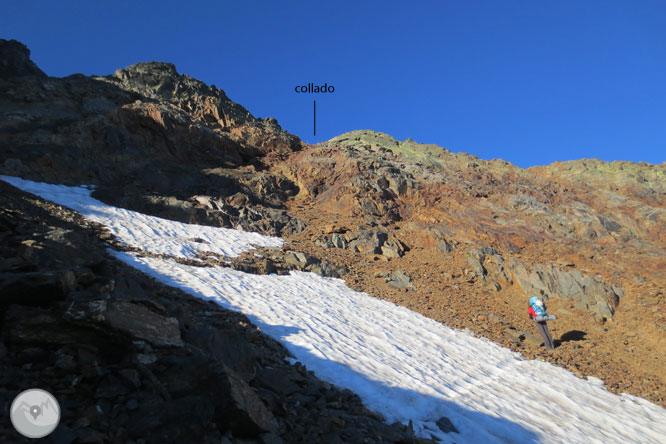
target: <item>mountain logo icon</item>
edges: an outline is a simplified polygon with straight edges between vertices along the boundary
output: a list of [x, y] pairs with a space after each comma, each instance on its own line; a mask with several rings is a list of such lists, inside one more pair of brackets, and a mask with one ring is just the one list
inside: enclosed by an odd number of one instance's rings
[[22, 392], [16, 397], [12, 403], [10, 410], [10, 419], [15, 429], [21, 434], [29, 438], [40, 438], [48, 435], [56, 428], [60, 420], [60, 408], [56, 399], [48, 392], [41, 389], [33, 388]]

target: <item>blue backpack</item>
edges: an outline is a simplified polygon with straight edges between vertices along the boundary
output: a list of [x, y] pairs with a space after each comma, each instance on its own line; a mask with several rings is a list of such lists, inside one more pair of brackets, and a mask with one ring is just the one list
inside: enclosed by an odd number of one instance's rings
[[545, 304], [544, 306], [542, 302], [542, 306], [537, 305], [536, 301], [540, 301], [539, 297], [534, 296], [529, 299], [530, 306], [531, 306], [537, 316], [547, 316]]

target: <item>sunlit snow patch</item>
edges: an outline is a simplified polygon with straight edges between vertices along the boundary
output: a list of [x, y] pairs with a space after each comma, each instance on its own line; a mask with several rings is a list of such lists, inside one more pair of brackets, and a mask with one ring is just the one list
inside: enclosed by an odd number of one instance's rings
[[91, 189], [84, 187], [72, 187], [34, 182], [10, 176], [0, 176], [1, 179], [21, 189], [76, 211], [88, 219], [103, 225], [122, 242], [128, 246], [140, 248], [151, 253], [169, 255], [193, 260], [199, 252], [210, 252], [230, 257], [234, 257], [255, 247], [280, 247], [283, 243], [282, 239], [238, 230], [189, 224], [167, 220], [120, 208], [109, 206], [91, 197]]

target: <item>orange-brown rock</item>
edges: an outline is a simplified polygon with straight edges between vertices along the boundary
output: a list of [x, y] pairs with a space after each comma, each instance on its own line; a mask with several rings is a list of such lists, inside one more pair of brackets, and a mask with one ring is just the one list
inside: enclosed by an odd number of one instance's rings
[[[501, 160], [484, 160], [462, 153], [453, 153], [439, 146], [397, 141], [385, 134], [368, 131], [354, 131], [295, 153], [273, 169], [297, 183], [300, 192], [290, 205], [291, 213], [309, 224], [306, 230], [287, 239], [303, 251], [341, 264], [352, 270], [345, 278], [353, 287], [406, 306], [449, 325], [469, 329], [532, 357], [539, 356], [580, 373], [603, 378], [612, 390], [634, 393], [666, 406], [666, 321], [664, 288], [666, 284], [666, 164], [656, 165], [588, 160], [561, 163], [524, 170]], [[381, 261], [357, 251], [313, 239], [331, 239], [331, 225], [350, 226], [348, 237], [369, 229], [381, 231], [401, 241], [406, 247], [404, 256]], [[527, 297], [539, 293], [546, 299], [550, 311], [559, 318], [550, 325], [559, 346], [551, 354], [514, 332], [536, 332], [526, 314]], [[386, 276], [399, 271], [411, 277], [413, 288], [403, 289], [388, 285]]]

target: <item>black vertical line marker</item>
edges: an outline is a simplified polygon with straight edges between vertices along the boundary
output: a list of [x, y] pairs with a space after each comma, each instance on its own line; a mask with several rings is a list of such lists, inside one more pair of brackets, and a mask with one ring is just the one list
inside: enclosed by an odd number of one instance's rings
[[314, 102], [313, 106], [314, 116], [314, 135], [316, 135], [316, 101], [312, 101]]

